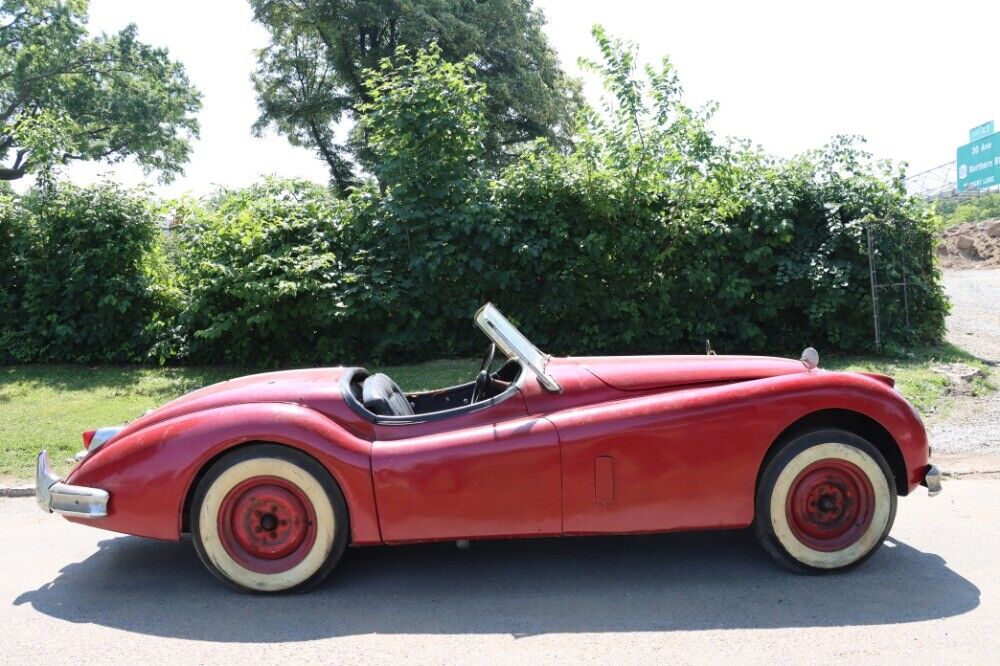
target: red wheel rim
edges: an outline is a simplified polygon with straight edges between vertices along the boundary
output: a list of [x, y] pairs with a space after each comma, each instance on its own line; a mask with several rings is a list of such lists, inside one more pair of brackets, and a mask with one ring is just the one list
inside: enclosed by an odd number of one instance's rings
[[830, 552], [842, 550], [858, 542], [867, 531], [872, 521], [875, 505], [875, 494], [868, 476], [856, 465], [845, 460], [829, 459], [815, 462], [803, 469], [793, 481], [786, 499], [786, 517], [792, 533], [802, 544], [817, 551]]
[[302, 561], [311, 550], [316, 538], [316, 518], [313, 505], [304, 492], [292, 483], [278, 477], [260, 476], [245, 480], [230, 490], [222, 501], [218, 514], [218, 530], [221, 543], [228, 554], [241, 566], [258, 573], [273, 574], [290, 570]]

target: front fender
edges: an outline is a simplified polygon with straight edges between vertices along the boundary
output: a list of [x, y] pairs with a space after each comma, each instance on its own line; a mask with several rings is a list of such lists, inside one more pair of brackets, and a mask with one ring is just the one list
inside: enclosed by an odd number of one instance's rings
[[350, 516], [352, 542], [358, 544], [381, 542], [371, 478], [371, 442], [352, 436], [327, 417], [301, 405], [284, 403], [250, 403], [203, 410], [156, 423], [115, 440], [84, 460], [68, 477], [67, 483], [104, 488], [110, 493], [107, 518], [88, 520], [87, 524], [123, 533], [168, 540], [179, 540], [182, 529], [184, 502], [203, 467], [217, 455], [246, 442], [265, 441], [288, 445], [314, 457], [330, 472], [343, 492]]
[[929, 448], [925, 429], [917, 412], [903, 396], [882, 379], [859, 373], [822, 372], [786, 381], [777, 380], [777, 386], [787, 384], [789, 389], [797, 395], [800, 412], [786, 427], [818, 411], [838, 409], [863, 415], [882, 426], [890, 435], [899, 449], [905, 470], [907, 492], [912, 491], [922, 480], [927, 468], [929, 457]]

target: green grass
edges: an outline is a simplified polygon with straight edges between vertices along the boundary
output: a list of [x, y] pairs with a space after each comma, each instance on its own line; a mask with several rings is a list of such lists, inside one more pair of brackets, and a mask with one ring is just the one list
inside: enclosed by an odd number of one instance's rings
[[945, 343], [940, 345], [920, 348], [912, 351], [904, 358], [830, 356], [822, 359], [820, 366], [826, 369], [871, 372], [889, 375], [895, 378], [897, 388], [924, 416], [948, 406], [949, 386], [946, 378], [932, 369], [936, 364], [963, 363], [983, 370], [984, 377], [975, 379], [970, 387], [972, 395], [982, 395], [995, 390], [990, 367], [979, 359], [951, 344]]
[[[252, 373], [257, 370], [237, 367], [180, 368], [98, 367], [33, 365], [0, 367], [0, 482], [33, 480], [35, 455], [42, 449], [48, 449], [55, 471], [63, 475], [72, 465], [70, 458], [82, 448], [81, 433], [89, 429], [131, 421], [147, 410], [180, 395], [209, 384]], [[478, 369], [479, 360], [445, 360], [413, 365], [377, 368], [393, 377], [405, 390], [414, 391], [448, 386], [473, 379]]]
[[[64, 474], [71, 466], [70, 457], [82, 448], [81, 433], [86, 429], [129, 422], [146, 410], [199, 387], [234, 377], [252, 373], [253, 369], [230, 367], [188, 368], [89, 367], [36, 365], [0, 367], [0, 482], [32, 480], [35, 456], [43, 447], [49, 450], [56, 473]], [[920, 349], [904, 359], [835, 356], [821, 359], [821, 368], [876, 372], [895, 376], [900, 391], [924, 414], [940, 409], [948, 403], [948, 385], [944, 378], [930, 369], [937, 363], [961, 362], [988, 370], [981, 361], [950, 345]], [[376, 368], [395, 378], [405, 390], [413, 391], [448, 386], [473, 379], [478, 368], [478, 359], [436, 361], [415, 365]], [[988, 379], [976, 380], [972, 390], [983, 393], [993, 389]]]

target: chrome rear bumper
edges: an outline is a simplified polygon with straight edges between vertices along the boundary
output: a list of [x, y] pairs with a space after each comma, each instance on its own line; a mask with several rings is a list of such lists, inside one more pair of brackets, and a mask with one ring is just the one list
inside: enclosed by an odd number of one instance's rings
[[109, 493], [103, 489], [65, 484], [52, 472], [47, 452], [43, 450], [38, 456], [36, 467], [36, 499], [41, 509], [47, 513], [52, 512], [64, 515], [85, 518], [100, 518], [106, 516]]
[[929, 465], [927, 471], [925, 472], [924, 483], [928, 489], [928, 495], [933, 497], [941, 492], [942, 488], [942, 476], [940, 470], [934, 465]]

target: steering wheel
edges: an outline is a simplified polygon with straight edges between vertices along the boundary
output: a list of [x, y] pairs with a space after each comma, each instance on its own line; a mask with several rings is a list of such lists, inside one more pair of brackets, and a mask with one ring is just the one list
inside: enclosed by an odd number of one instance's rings
[[469, 404], [473, 404], [483, 397], [484, 392], [490, 381], [489, 369], [493, 362], [496, 349], [496, 344], [491, 344], [475, 382]]

